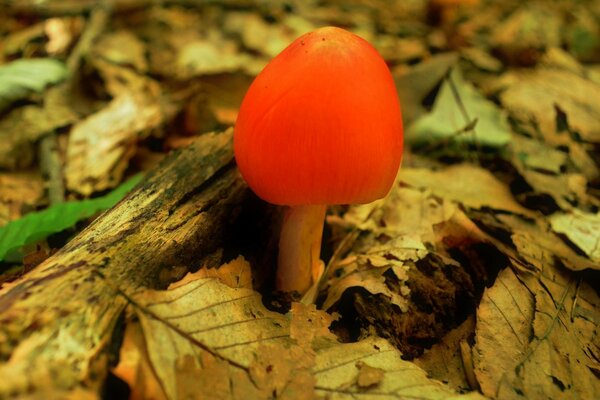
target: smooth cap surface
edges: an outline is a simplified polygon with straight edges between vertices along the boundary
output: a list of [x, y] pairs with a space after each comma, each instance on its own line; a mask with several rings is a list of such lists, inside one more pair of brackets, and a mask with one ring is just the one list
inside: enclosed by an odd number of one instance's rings
[[236, 160], [241, 173], [254, 192], [268, 202], [282, 205], [367, 203], [385, 196], [393, 183], [400, 163], [403, 145], [403, 135], [400, 106], [395, 86], [387, 65], [374, 48], [362, 38], [340, 28], [326, 27], [306, 34], [297, 39], [270, 62], [252, 83], [242, 103], [234, 131], [234, 145]]

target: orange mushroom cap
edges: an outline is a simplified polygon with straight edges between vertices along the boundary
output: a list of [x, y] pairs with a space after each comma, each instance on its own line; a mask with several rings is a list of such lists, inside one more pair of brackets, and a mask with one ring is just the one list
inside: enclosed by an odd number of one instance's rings
[[384, 197], [393, 183], [401, 160], [403, 145], [403, 133], [400, 105], [393, 79], [385, 62], [373, 47], [362, 38], [340, 28], [325, 27], [299, 37], [268, 64], [252, 83], [241, 105], [234, 131], [234, 147], [236, 160], [242, 176], [257, 195], [270, 203], [282, 205], [337, 204], [366, 203]]

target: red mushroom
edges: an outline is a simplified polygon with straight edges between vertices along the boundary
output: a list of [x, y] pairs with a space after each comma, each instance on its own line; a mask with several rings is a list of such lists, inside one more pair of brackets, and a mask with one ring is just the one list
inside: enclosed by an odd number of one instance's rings
[[240, 172], [252, 190], [262, 199], [273, 204], [288, 206], [281, 233], [276, 282], [278, 289], [305, 292], [322, 271], [322, 263], [319, 256], [325, 212], [327, 204], [345, 204], [368, 203], [385, 196], [393, 183], [401, 160], [403, 145], [403, 132], [399, 100], [393, 80], [386, 63], [372, 46], [360, 37], [340, 28], [325, 27], [299, 37], [269, 63], [253, 82], [243, 100], [235, 126], [234, 137], [235, 156]]

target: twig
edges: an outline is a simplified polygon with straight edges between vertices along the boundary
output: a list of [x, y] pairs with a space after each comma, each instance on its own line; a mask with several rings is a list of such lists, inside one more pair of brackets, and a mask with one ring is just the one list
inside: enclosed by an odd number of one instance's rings
[[40, 168], [46, 182], [46, 187], [50, 204], [57, 204], [64, 201], [64, 184], [62, 174], [62, 165], [60, 156], [58, 150], [58, 144], [56, 135], [52, 133], [43, 137], [40, 142], [39, 147]]

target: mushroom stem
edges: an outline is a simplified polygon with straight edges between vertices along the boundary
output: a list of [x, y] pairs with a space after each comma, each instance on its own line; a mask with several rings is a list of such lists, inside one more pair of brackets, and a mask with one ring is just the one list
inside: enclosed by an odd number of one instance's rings
[[278, 268], [276, 278], [277, 289], [287, 291], [297, 291], [301, 294], [308, 290], [312, 282], [319, 277], [323, 269], [323, 264], [320, 258], [320, 252], [324, 221], [326, 210], [326, 205], [301, 205], [286, 208], [279, 243]]

